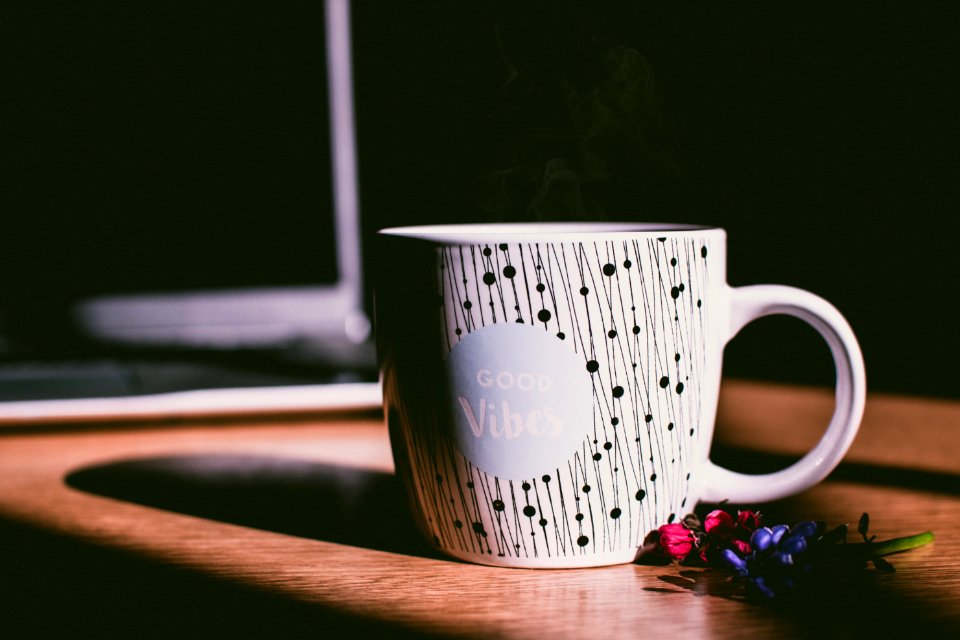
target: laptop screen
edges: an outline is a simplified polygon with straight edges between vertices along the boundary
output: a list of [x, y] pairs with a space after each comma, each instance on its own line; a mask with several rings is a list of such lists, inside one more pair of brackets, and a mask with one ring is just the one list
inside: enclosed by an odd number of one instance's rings
[[255, 286], [333, 284], [338, 276], [333, 239], [333, 199], [323, 4], [283, 4], [264, 12], [244, 2], [221, 6], [181, 2], [178, 12], [161, 2], [90, 16], [93, 30], [86, 32], [78, 66], [85, 69], [67, 80], [85, 96], [81, 104], [65, 102], [64, 109], [84, 112], [49, 152], [67, 152], [68, 171], [56, 173], [72, 197], [45, 215], [60, 218], [69, 207], [69, 236], [63, 239], [73, 260], [68, 274], [75, 296], [131, 292], [234, 288]]
[[367, 334], [361, 304], [350, 72], [349, 10], [346, 0], [287, 2], [269, 6], [249, 1], [201, 3], [179, 1], [147, 4], [107, 3], [66, 5], [55, 14], [24, 8], [22, 60], [12, 96], [19, 119], [13, 205], [5, 215], [7, 224], [17, 229], [16, 272], [6, 271], [2, 286], [10, 302], [5, 314], [13, 318], [64, 312], [84, 333], [108, 342], [169, 345], [222, 346], [283, 344], [295, 340], [362, 339]]

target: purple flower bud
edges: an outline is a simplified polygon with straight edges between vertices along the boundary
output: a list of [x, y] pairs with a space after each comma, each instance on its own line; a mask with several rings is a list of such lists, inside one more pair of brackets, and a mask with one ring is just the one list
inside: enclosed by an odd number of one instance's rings
[[793, 566], [793, 558], [791, 554], [778, 551], [772, 554], [769, 561], [775, 565], [788, 566]]
[[780, 541], [790, 530], [788, 526], [784, 525], [777, 525], [772, 528], [772, 545], [778, 545]]
[[805, 521], [795, 525], [792, 531], [794, 535], [801, 536], [805, 538], [810, 538], [816, 535], [819, 529], [818, 525], [814, 522], [809, 521]]
[[762, 576], [757, 576], [752, 579], [752, 583], [760, 593], [768, 598], [774, 598], [776, 594], [767, 584]]
[[764, 527], [756, 530], [752, 535], [750, 541], [750, 546], [755, 550], [759, 552], [766, 551], [773, 543], [773, 534], [770, 528]]
[[747, 565], [746, 561], [731, 549], [727, 548], [722, 553], [722, 559], [741, 575], [743, 576], [747, 575]]
[[805, 538], [799, 535], [793, 535], [780, 542], [782, 543], [777, 547], [782, 551], [789, 554], [796, 555], [804, 552], [808, 546]]

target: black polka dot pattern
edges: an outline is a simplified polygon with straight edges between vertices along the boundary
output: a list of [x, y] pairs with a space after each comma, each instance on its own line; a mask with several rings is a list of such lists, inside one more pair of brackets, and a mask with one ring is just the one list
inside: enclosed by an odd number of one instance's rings
[[414, 468], [412, 487], [419, 495], [425, 521], [438, 547], [473, 557], [558, 558], [636, 549], [647, 535], [685, 505], [696, 470], [690, 466], [699, 448], [706, 317], [711, 305], [709, 239], [690, 235], [618, 242], [545, 244], [514, 243], [449, 246], [437, 252], [446, 351], [452, 350], [465, 337], [493, 323], [515, 323], [531, 331], [546, 331], [560, 346], [578, 354], [593, 386], [593, 422], [583, 426], [583, 442], [564, 465], [519, 482], [492, 476], [462, 456], [449, 438], [428, 435], [443, 432], [408, 428], [404, 435], [411, 458], [431, 468]]

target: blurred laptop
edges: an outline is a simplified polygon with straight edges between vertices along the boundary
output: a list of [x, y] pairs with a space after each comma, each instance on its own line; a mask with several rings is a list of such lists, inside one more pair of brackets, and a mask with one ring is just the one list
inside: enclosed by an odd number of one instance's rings
[[[18, 167], [20, 189], [8, 223], [19, 239], [18, 265], [5, 269], [0, 310], [0, 424], [140, 419], [374, 408], [380, 399], [363, 286], [351, 71], [349, 0], [328, 0], [324, 3], [286, 3], [280, 11], [248, 1], [198, 8], [188, 1], [119, 11], [94, 7], [70, 8], [61, 23], [45, 21], [45, 45], [61, 49], [37, 53], [37, 77], [22, 77], [25, 164]], [[64, 72], [61, 57], [74, 68]]]

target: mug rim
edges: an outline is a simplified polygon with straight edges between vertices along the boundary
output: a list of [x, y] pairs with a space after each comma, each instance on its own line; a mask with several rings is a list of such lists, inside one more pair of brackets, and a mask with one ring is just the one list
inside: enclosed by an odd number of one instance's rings
[[705, 233], [725, 233], [721, 227], [693, 224], [651, 222], [532, 222], [514, 223], [468, 223], [401, 226], [379, 229], [378, 235], [422, 240], [443, 243], [474, 243], [478, 241], [570, 241], [572, 236], [587, 234], [592, 239], [602, 240], [629, 237], [651, 237], [701, 235]]

